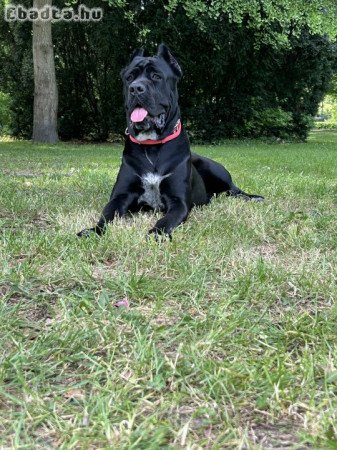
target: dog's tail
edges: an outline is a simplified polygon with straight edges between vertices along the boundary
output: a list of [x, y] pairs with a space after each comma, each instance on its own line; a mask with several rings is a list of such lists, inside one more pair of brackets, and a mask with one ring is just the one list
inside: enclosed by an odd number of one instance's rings
[[260, 195], [253, 194], [249, 194], [243, 191], [239, 188], [233, 184], [230, 189], [230, 190], [226, 192], [227, 195], [233, 197], [238, 197], [243, 199], [247, 201], [262, 202], [264, 201], [264, 197]]

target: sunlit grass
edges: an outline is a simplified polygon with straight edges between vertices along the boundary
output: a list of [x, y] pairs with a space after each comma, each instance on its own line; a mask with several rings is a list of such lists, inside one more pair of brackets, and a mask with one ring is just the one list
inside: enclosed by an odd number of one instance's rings
[[[94, 223], [108, 198], [120, 164], [122, 147], [61, 144], [57, 146], [37, 146], [27, 142], [0, 143], [0, 300], [1, 317], [0, 340], [0, 448], [112, 448], [135, 449], [184, 448], [298, 448], [311, 445], [315, 448], [334, 448], [336, 440], [337, 324], [336, 310], [337, 135], [332, 133], [314, 133], [306, 144], [270, 144], [254, 141], [229, 141], [224, 146], [196, 147], [196, 151], [225, 164], [237, 185], [246, 191], [267, 197], [262, 205], [221, 196], [208, 206], [192, 211], [189, 220], [175, 231], [172, 242], [160, 244], [146, 240], [146, 232], [155, 222], [154, 214], [142, 214], [117, 221], [103, 238], [78, 240], [74, 233]], [[115, 302], [128, 297], [130, 309], [114, 307]]]

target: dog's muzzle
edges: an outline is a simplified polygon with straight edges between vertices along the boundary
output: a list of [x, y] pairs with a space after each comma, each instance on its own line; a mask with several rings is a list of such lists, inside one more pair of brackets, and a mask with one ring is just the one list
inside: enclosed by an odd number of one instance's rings
[[164, 112], [154, 116], [149, 113], [145, 108], [141, 107], [135, 107], [130, 116], [130, 126], [137, 130], [147, 131], [154, 128], [154, 127], [160, 131], [165, 127], [166, 119], [166, 115]]

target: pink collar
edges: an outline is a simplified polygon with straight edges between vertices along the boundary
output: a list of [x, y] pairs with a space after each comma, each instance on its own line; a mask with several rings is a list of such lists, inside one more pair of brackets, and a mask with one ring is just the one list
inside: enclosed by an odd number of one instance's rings
[[133, 137], [134, 136], [129, 135], [130, 140], [135, 143], [142, 145], [154, 145], [163, 144], [172, 140], [179, 136], [182, 128], [180, 120], [179, 119], [173, 131], [173, 133], [161, 140], [155, 140], [147, 139], [149, 140], [140, 141]]

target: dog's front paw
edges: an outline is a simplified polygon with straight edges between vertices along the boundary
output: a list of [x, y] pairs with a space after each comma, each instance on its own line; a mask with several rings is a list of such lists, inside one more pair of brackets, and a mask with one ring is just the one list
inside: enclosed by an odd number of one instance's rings
[[78, 233], [77, 234], [78, 237], [83, 238], [88, 238], [93, 235], [99, 235], [99, 232], [98, 234], [95, 226], [94, 228], [86, 229], [84, 229]]
[[155, 240], [158, 242], [162, 242], [167, 240], [171, 241], [172, 239], [172, 235], [161, 228], [154, 227], [148, 231], [148, 239], [150, 236], [154, 236]]
[[258, 203], [266, 201], [264, 200], [266, 199], [262, 196], [259, 196], [257, 195], [253, 197], [252, 196], [250, 200], [253, 202], [257, 202]]

